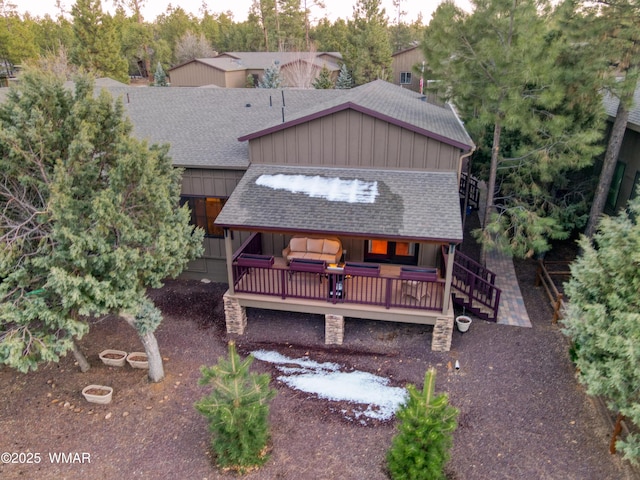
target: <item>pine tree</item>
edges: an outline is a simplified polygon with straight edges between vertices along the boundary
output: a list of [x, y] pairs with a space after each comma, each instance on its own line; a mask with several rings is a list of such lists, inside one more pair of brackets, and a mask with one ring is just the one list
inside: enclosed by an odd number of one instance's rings
[[312, 82], [312, 86], [316, 89], [330, 89], [334, 88], [334, 84], [331, 78], [331, 73], [324, 64], [317, 78]]
[[[599, 229], [590, 239], [584, 235], [579, 242], [582, 253], [571, 265], [571, 279], [564, 287], [570, 300], [563, 321], [565, 328], [564, 333], [571, 338], [580, 381], [586, 385], [588, 395], [605, 397], [610, 409], [629, 419], [635, 426], [640, 426], [640, 395], [638, 389], [640, 382], [640, 311], [640, 240], [640, 189], [637, 196], [629, 203], [628, 211], [623, 211], [614, 217], [602, 217]], [[640, 458], [640, 435], [634, 432], [618, 445], [628, 459], [638, 464]]]
[[110, 15], [103, 13], [100, 0], [78, 0], [72, 7], [74, 42], [74, 47], [71, 53], [72, 63], [97, 76], [105, 76], [128, 84], [129, 79], [128, 70], [128, 62], [121, 53], [121, 46], [113, 20]]
[[280, 68], [278, 64], [274, 64], [269, 67], [265, 69], [262, 80], [258, 84], [259, 88], [267, 88], [276, 89], [281, 87], [282, 83], [282, 79], [280, 75]]
[[599, 152], [602, 127], [602, 104], [599, 98], [597, 76], [586, 59], [585, 50], [579, 43], [572, 43], [563, 36], [565, 30], [557, 27], [558, 20], [547, 1], [473, 0], [473, 13], [465, 12], [450, 2], [442, 3], [433, 16], [422, 45], [430, 78], [437, 80], [438, 87], [458, 108], [480, 152], [488, 157], [487, 188], [488, 192], [482, 231], [475, 232], [484, 247], [497, 248], [519, 257], [527, 257], [550, 249], [549, 239], [566, 238], [578, 219], [568, 226], [564, 224], [566, 208], [554, 197], [555, 191], [566, 191], [566, 186], [555, 182], [567, 176], [567, 171], [588, 167]]
[[166, 75], [162, 66], [160, 62], [158, 62], [156, 70], [154, 74], [154, 85], [157, 86], [164, 87], [168, 86], [167, 79]]
[[336, 83], [336, 89], [348, 89], [352, 88], [353, 84], [353, 80], [344, 62], [341, 66]]
[[42, 362], [56, 361], [74, 347], [74, 342], [89, 330], [89, 317], [118, 314], [136, 329], [149, 358], [149, 378], [158, 382], [164, 375], [162, 360], [154, 333], [162, 317], [146, 294], [147, 287], [159, 288], [165, 278], [177, 276], [202, 250], [203, 230], [193, 230], [188, 209], [177, 208], [182, 177], [167, 155], [168, 147], [149, 146], [131, 136], [132, 125], [124, 119], [122, 101], [115, 101], [104, 91], [94, 96], [93, 83], [87, 78], [77, 78], [74, 92], [64, 87], [64, 79], [36, 72], [24, 72], [19, 85], [0, 107], [0, 212], [3, 228], [0, 232], [0, 362], [22, 371], [36, 368]]
[[349, 44], [346, 49], [345, 60], [350, 66], [354, 83], [360, 85], [379, 79], [388, 80], [391, 76], [392, 52], [387, 19], [385, 9], [381, 7], [381, 0], [358, 0], [353, 8], [353, 19], [348, 22], [350, 34], [348, 38]]
[[457, 418], [459, 411], [448, 404], [448, 397], [445, 393], [435, 396], [435, 384], [436, 372], [434, 368], [426, 371], [423, 391], [419, 392], [413, 384], [407, 386], [409, 396], [407, 402], [396, 412], [400, 423], [398, 427], [399, 432], [394, 438], [387, 456], [387, 464], [393, 480], [432, 480], [445, 479], [444, 468], [449, 459], [453, 433], [457, 426]]
[[211, 443], [217, 465], [222, 468], [235, 470], [241, 473], [264, 463], [267, 459], [265, 452], [270, 437], [268, 420], [269, 414], [269, 402], [275, 397], [276, 391], [269, 387], [270, 378], [269, 374], [257, 374], [249, 371], [254, 359], [251, 355], [242, 361], [236, 350], [235, 344], [232, 340], [228, 346], [228, 359], [220, 358], [217, 365], [210, 367], [201, 367], [202, 378], [198, 381], [200, 385], [212, 385], [211, 393], [194, 404], [195, 408], [208, 419], [212, 437]]
[[[634, 101], [634, 93], [640, 79], [640, 0], [614, 0], [594, 3], [584, 1], [576, 3], [591, 13], [584, 31], [583, 41], [588, 42], [592, 52], [591, 61], [605, 59], [600, 73], [608, 78], [607, 90], [619, 101], [615, 118], [610, 132], [609, 139], [585, 232], [586, 236], [592, 236], [596, 230], [601, 216], [604, 211], [618, 160], [629, 117]], [[600, 52], [600, 59], [596, 53]]]

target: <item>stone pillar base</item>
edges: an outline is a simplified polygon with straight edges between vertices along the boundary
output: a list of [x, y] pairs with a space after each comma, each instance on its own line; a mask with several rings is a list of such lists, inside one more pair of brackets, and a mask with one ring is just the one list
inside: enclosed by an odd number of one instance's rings
[[451, 317], [442, 317], [437, 319], [433, 329], [432, 344], [432, 351], [443, 352], [449, 351], [451, 346], [454, 319]]
[[340, 315], [326, 314], [325, 317], [325, 344], [335, 344], [342, 345], [344, 336], [344, 317]]
[[227, 333], [239, 334], [240, 335], [244, 334], [247, 324], [246, 308], [241, 306], [236, 298], [230, 296], [227, 291], [223, 296]]

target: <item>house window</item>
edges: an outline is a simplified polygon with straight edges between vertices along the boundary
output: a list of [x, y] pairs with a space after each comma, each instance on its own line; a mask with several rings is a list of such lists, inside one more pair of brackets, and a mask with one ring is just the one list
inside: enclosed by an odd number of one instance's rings
[[388, 263], [392, 263], [413, 265], [417, 265], [418, 255], [418, 244], [410, 242], [394, 242], [382, 240], [367, 240], [364, 258], [364, 262]]
[[401, 72], [400, 75], [400, 84], [411, 84], [412, 78], [412, 73], [410, 72]]
[[621, 162], [617, 162], [616, 166], [609, 191], [607, 196], [606, 203], [606, 207], [612, 210], [614, 210], [616, 206], [625, 168], [625, 164]]
[[223, 228], [213, 224], [226, 202], [226, 198], [208, 197], [190, 197], [182, 196], [180, 205], [188, 204], [191, 211], [191, 224], [201, 227], [205, 231], [205, 235], [209, 237], [215, 237], [222, 238], [224, 234]]

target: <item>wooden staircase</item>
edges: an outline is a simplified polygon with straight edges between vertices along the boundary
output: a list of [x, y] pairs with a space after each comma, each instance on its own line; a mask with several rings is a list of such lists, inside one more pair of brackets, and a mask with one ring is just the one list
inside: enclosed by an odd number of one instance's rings
[[452, 297], [454, 304], [461, 306], [477, 317], [490, 321], [497, 321], [497, 317], [501, 290], [495, 286], [495, 274], [470, 258], [460, 252], [456, 251], [454, 261], [452, 288]]

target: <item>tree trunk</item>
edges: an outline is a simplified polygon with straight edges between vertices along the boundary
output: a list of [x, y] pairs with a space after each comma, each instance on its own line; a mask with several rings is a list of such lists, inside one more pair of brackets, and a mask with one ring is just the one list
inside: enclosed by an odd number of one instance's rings
[[615, 423], [613, 432], [611, 437], [609, 450], [611, 455], [616, 453], [616, 448], [617, 438], [622, 431], [622, 421], [624, 417], [618, 412], [616, 419], [616, 423]]
[[157, 341], [153, 332], [142, 333], [137, 330], [135, 326], [135, 319], [134, 315], [128, 313], [120, 312], [120, 316], [126, 320], [137, 332], [141, 340], [148, 358], [149, 368], [148, 374], [150, 381], [156, 383], [161, 381], [165, 377], [164, 372], [162, 358], [160, 354]]
[[75, 358], [78, 363], [81, 372], [86, 372], [90, 369], [90, 365], [84, 355], [79, 348], [74, 338], [72, 344], [72, 351]]
[[625, 132], [629, 115], [622, 98], [619, 104], [606, 151], [603, 165], [591, 208], [587, 225], [585, 231], [586, 237], [592, 237], [596, 231], [600, 219], [603, 213], [606, 201], [611, 184]]
[[[492, 147], [491, 162], [488, 182], [486, 203], [483, 221], [482, 224], [482, 228], [485, 229], [489, 222], [491, 214], [494, 209], [494, 200], [498, 160], [500, 148], [501, 132], [501, 125], [498, 120], [494, 125], [494, 131]], [[483, 243], [481, 250], [480, 262], [483, 266], [486, 262], [486, 249]]]

